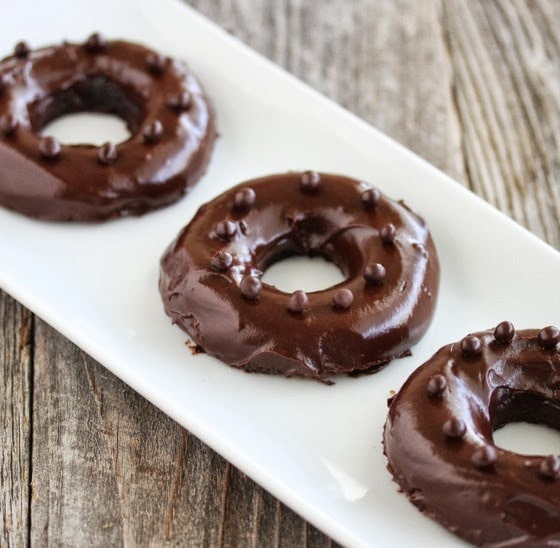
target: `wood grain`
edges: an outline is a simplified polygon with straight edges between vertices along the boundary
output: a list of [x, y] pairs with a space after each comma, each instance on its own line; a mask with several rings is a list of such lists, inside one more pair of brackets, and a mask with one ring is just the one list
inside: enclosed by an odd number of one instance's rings
[[31, 313], [4, 293], [0, 292], [0, 546], [26, 546], [28, 541], [29, 523], [31, 425], [32, 382], [31, 377], [32, 346], [34, 321]]
[[[325, 0], [319, 3], [302, 0], [191, 0], [187, 2], [258, 51], [427, 159], [556, 247], [560, 247], [560, 3], [553, 0]], [[112, 546], [332, 546], [332, 542], [114, 377], [57, 333], [3, 293], [0, 297], [0, 487], [1, 545]]]
[[487, 200], [557, 248], [560, 244], [559, 203], [560, 163], [559, 149], [560, 139], [560, 45], [559, 40], [560, 10], [557, 2], [464, 2], [445, 2], [445, 24], [456, 80], [455, 87], [456, 107], [463, 131], [464, 158], [472, 189]]

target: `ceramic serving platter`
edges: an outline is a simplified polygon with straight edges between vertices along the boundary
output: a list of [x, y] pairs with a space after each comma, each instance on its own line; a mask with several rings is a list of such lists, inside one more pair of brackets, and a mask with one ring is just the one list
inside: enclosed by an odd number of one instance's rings
[[[96, 225], [44, 223], [0, 209], [0, 287], [18, 299], [143, 395], [312, 523], [347, 546], [454, 546], [462, 543], [422, 515], [399, 493], [386, 470], [381, 443], [387, 397], [400, 387], [407, 375], [444, 344], [508, 318], [521, 328], [557, 323], [560, 306], [560, 259], [558, 253], [418, 157], [276, 67], [185, 6], [173, 0], [51, 0], [47, 2], [20, 0], [3, 7], [0, 51], [7, 54], [22, 37], [35, 47], [63, 40], [84, 40], [93, 30], [139, 42], [188, 61], [215, 102], [221, 135], [207, 173], [190, 195], [173, 206], [142, 217]], [[202, 203], [241, 180], [269, 173], [303, 169], [337, 172], [369, 181], [393, 198], [403, 200], [427, 219], [440, 254], [442, 274], [440, 297], [433, 325], [409, 358], [398, 360], [376, 375], [356, 379], [340, 378], [333, 387], [310, 381], [244, 374], [203, 355], [192, 356], [185, 345], [186, 336], [165, 317], [157, 289], [158, 263], [161, 252]], [[290, 286], [290, 267], [276, 273], [277, 282]], [[80, 127], [95, 140], [100, 129], [94, 123]], [[316, 284], [329, 283], [327, 268], [323, 280], [318, 276]]]

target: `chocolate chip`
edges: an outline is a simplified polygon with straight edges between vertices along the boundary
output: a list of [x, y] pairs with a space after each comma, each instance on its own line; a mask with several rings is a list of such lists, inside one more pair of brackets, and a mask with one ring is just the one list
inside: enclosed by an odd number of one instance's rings
[[369, 283], [373, 285], [380, 285], [386, 277], [386, 269], [382, 264], [378, 263], [374, 263], [365, 267], [363, 275], [364, 279]]
[[171, 109], [178, 111], [185, 111], [189, 109], [192, 103], [192, 99], [191, 95], [188, 91], [184, 91], [170, 97], [167, 104]]
[[100, 147], [98, 151], [98, 161], [103, 165], [110, 165], [114, 163], [117, 159], [118, 155], [117, 148], [114, 143], [108, 142]]
[[262, 289], [262, 284], [260, 280], [256, 277], [252, 276], [245, 276], [241, 281], [240, 285], [240, 289], [243, 296], [248, 299], [253, 300], [258, 299], [259, 296]]
[[309, 308], [309, 299], [306, 293], [301, 290], [297, 290], [291, 294], [288, 304], [288, 311], [295, 313], [300, 314]]
[[0, 130], [5, 136], [9, 136], [13, 135], [16, 131], [18, 127], [19, 123], [16, 117], [12, 113], [8, 113], [1, 117], [0, 118]]
[[14, 55], [18, 58], [23, 59], [28, 57], [31, 50], [27, 43], [23, 41], [20, 41], [15, 45], [14, 50]]
[[538, 335], [538, 342], [543, 349], [548, 349], [550, 350], [555, 348], [557, 344], [560, 339], [560, 330], [555, 326], [547, 326], [540, 331]]
[[163, 125], [159, 120], [155, 120], [149, 124], [145, 127], [143, 133], [145, 143], [155, 143], [161, 140], [163, 133]]
[[473, 358], [479, 356], [482, 351], [482, 344], [479, 338], [472, 335], [468, 335], [462, 339], [461, 344], [460, 342], [461, 351], [464, 356]]
[[505, 345], [511, 343], [514, 337], [515, 333], [515, 329], [512, 323], [508, 321], [504, 321], [497, 325], [494, 331], [494, 337], [497, 342]]
[[396, 228], [392, 223], [388, 223], [381, 228], [380, 233], [380, 237], [383, 243], [387, 244], [391, 244], [394, 242], [396, 235]]
[[350, 307], [354, 299], [354, 295], [353, 295], [352, 291], [346, 288], [342, 288], [335, 291], [332, 298], [333, 305], [337, 308], [342, 309], [346, 309]]
[[150, 53], [146, 58], [146, 63], [148, 67], [149, 72], [154, 75], [158, 75], [162, 74], [165, 70], [168, 62], [168, 58], [160, 54], [154, 53]]
[[444, 375], [440, 374], [436, 374], [431, 377], [427, 384], [427, 391], [430, 396], [435, 397], [441, 396], [447, 387], [447, 381]]
[[458, 439], [463, 437], [466, 432], [466, 426], [464, 422], [460, 418], [452, 417], [443, 424], [442, 430], [445, 435], [450, 438], [454, 438]]
[[484, 446], [479, 448], [473, 453], [471, 457], [471, 461], [475, 467], [480, 468], [486, 468], [491, 466], [497, 462], [498, 454], [496, 450], [493, 446], [489, 445]]
[[215, 270], [220, 271], [224, 271], [228, 270], [231, 266], [233, 262], [233, 258], [231, 254], [227, 252], [222, 251], [217, 254], [211, 259], [211, 267]]
[[302, 191], [307, 192], [313, 192], [318, 190], [321, 180], [320, 174], [315, 171], [306, 171], [301, 175], [300, 180], [300, 187]]
[[542, 460], [539, 467], [539, 473], [543, 478], [548, 479], [554, 479], [560, 476], [560, 458], [554, 455], [550, 455]]
[[223, 240], [228, 241], [234, 237], [237, 232], [237, 225], [232, 221], [226, 221], [218, 222], [215, 228], [215, 231], [219, 238]]
[[361, 197], [363, 206], [367, 209], [372, 209], [376, 207], [379, 201], [380, 197], [380, 192], [376, 189], [367, 189], [362, 193]]
[[40, 154], [43, 158], [50, 159], [55, 159], [60, 155], [61, 151], [61, 146], [57, 138], [50, 136], [40, 138], [39, 143], [39, 150]]
[[94, 33], [87, 39], [84, 45], [86, 50], [92, 53], [98, 53], [104, 50], [106, 46], [106, 41], [103, 36], [99, 33]]
[[242, 189], [235, 194], [233, 208], [239, 211], [249, 211], [254, 204], [256, 199], [256, 193], [251, 187], [247, 187]]

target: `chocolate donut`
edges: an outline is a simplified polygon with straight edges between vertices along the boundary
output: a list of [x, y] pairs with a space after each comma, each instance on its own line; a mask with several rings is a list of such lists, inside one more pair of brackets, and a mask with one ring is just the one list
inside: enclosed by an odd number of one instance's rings
[[[432, 319], [438, 290], [439, 268], [436, 252], [425, 222], [402, 203], [395, 202], [361, 182], [342, 176], [305, 172], [268, 176], [240, 184], [201, 207], [195, 217], [165, 252], [161, 262], [160, 290], [167, 314], [206, 352], [233, 366], [249, 371], [322, 378], [344, 373], [371, 372], [406, 353], [424, 334]], [[322, 291], [285, 293], [261, 281], [262, 272], [271, 264], [291, 255], [319, 255], [335, 263], [347, 277], [344, 282]]]
[[510, 422], [521, 421], [544, 424], [560, 430], [560, 355], [558, 349], [560, 331], [552, 325], [541, 330], [515, 331], [511, 323], [502, 321], [495, 330], [469, 335], [461, 341], [444, 347], [411, 375], [391, 404], [384, 434], [384, 447], [394, 479], [419, 509], [457, 535], [477, 545], [494, 546], [560, 546], [560, 458], [556, 456], [527, 456], [501, 449], [494, 444], [493, 431]]
[[[12, 56], [0, 61], [0, 204], [31, 217], [49, 220], [97, 221], [119, 216], [140, 214], [176, 201], [200, 178], [207, 166], [215, 137], [214, 114], [198, 81], [183, 64], [137, 44], [123, 41], [107, 41], [95, 33], [83, 44], [63, 44], [32, 51], [23, 42], [17, 45]], [[39, 132], [51, 121], [63, 115], [83, 111], [110, 113], [121, 117], [127, 124], [132, 137], [120, 144], [107, 143], [100, 147], [89, 145], [63, 145], [53, 137], [42, 137]]]

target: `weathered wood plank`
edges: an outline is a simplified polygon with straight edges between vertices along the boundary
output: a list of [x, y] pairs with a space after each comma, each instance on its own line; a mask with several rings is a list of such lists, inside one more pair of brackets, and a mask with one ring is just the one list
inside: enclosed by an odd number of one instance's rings
[[38, 320], [36, 329], [34, 421], [32, 540], [37, 545], [78, 545], [89, 546], [185, 544], [215, 546], [220, 536], [226, 463], [197, 440], [44, 323]]
[[445, 24], [456, 82], [457, 110], [463, 130], [463, 145], [466, 164], [473, 190], [556, 247], [560, 247], [560, 158], [559, 154], [560, 136], [560, 36], [560, 12], [557, 2], [541, 0], [487, 2], [483, 0], [465, 2], [453, 0], [445, 3]]
[[452, 69], [442, 24], [441, 3], [437, 0], [355, 0], [348, 2], [341, 0], [326, 0], [319, 3], [302, 0], [280, 0], [274, 3], [263, 0], [191, 0], [187, 2], [228, 30], [241, 40], [326, 95], [401, 142], [460, 181], [464, 178], [460, 131], [452, 94]]
[[31, 543], [38, 546], [58, 545], [63, 546], [77, 545], [88, 546], [115, 545], [123, 535], [123, 523], [115, 475], [119, 473], [109, 457], [106, 438], [116, 433], [106, 428], [99, 416], [104, 405], [104, 395], [96, 384], [91, 384], [91, 364], [82, 352], [42, 322], [36, 320], [35, 340], [33, 418], [33, 491], [31, 507]]
[[30, 487], [29, 482], [31, 435], [30, 413], [32, 392], [31, 375], [31, 362], [33, 327], [33, 318], [30, 312], [0, 290], [0, 546], [26, 546], [28, 541]]

